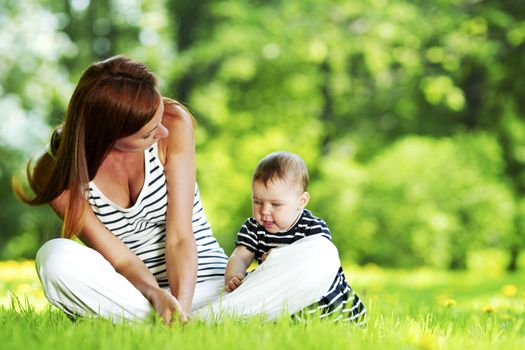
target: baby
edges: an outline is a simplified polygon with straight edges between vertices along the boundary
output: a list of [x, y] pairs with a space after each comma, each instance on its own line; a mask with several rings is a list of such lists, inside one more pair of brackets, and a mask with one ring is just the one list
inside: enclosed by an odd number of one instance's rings
[[[236, 248], [229, 259], [225, 274], [225, 292], [232, 292], [240, 286], [246, 274], [247, 269], [255, 258], [261, 265], [269, 255], [272, 249], [291, 244], [307, 236], [320, 235], [331, 240], [331, 235], [327, 224], [321, 219], [314, 216], [310, 211], [305, 208], [309, 200], [307, 189], [309, 179], [307, 168], [303, 160], [297, 155], [286, 152], [276, 152], [268, 155], [260, 161], [254, 173], [252, 181], [252, 209], [253, 217], [245, 221], [238, 234], [236, 242]], [[366, 310], [362, 302], [348, 284], [341, 268], [340, 268], [331, 286], [325, 295], [316, 303], [299, 314], [293, 315], [297, 318], [311, 314], [318, 314], [322, 319], [329, 316], [335, 320], [365, 322]]]

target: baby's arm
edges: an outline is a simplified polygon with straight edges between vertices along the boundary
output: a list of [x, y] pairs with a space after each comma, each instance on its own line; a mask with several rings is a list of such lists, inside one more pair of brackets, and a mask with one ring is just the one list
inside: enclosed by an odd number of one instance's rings
[[237, 288], [241, 284], [246, 272], [246, 270], [253, 260], [256, 253], [250, 251], [247, 247], [241, 245], [237, 247], [229, 258], [225, 273], [225, 292], [231, 292]]

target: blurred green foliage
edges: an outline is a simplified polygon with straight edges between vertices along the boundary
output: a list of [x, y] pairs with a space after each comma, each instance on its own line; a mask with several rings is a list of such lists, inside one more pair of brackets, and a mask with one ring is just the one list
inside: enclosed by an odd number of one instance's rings
[[4, 0], [0, 5], [0, 47], [5, 56], [0, 65], [0, 105], [8, 121], [0, 132], [0, 150], [11, 157], [2, 158], [1, 186], [7, 216], [1, 216], [0, 257], [30, 256], [57, 224], [47, 211], [26, 223], [36, 210], [19, 205], [9, 193], [10, 173], [19, 173], [24, 160], [40, 150], [49, 134], [49, 126], [59, 122], [78, 76], [91, 61], [122, 53], [146, 63], [160, 78], [162, 94], [181, 100], [197, 117], [198, 179], [210, 222], [224, 248], [230, 253], [238, 227], [250, 213], [250, 176], [258, 160], [270, 151], [287, 150], [302, 155], [311, 172], [311, 210], [326, 219], [343, 257], [357, 262], [399, 266], [430, 265], [451, 268], [464, 268], [468, 251], [481, 247], [500, 247], [509, 251], [508, 269], [514, 269], [525, 237], [525, 130], [523, 97], [525, 86], [518, 77], [525, 67], [525, 2], [453, 0], [365, 0], [358, 2], [339, 0], [289, 0], [285, 1], [191, 0], [63, 0]]
[[[383, 265], [407, 267], [421, 265], [456, 268], [465, 268], [468, 249], [486, 246], [508, 246], [509, 237], [513, 235], [513, 224], [514, 210], [512, 196], [507, 186], [501, 183], [502, 165], [501, 152], [497, 143], [490, 135], [467, 134], [451, 138], [431, 139], [427, 137], [407, 137], [389, 147], [375, 157], [363, 168], [359, 169], [356, 165], [341, 159], [333, 159], [324, 164], [322, 174], [323, 181], [316, 183], [315, 193], [321, 194], [322, 203], [317, 210], [331, 223], [337, 245], [346, 248], [358, 263], [372, 262]], [[353, 232], [343, 236], [341, 232]]]

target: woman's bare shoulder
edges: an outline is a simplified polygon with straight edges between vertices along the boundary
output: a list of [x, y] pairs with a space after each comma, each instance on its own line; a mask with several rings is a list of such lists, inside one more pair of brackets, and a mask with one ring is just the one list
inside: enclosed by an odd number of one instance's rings
[[167, 138], [159, 140], [159, 151], [162, 163], [172, 154], [183, 152], [194, 152], [194, 138], [195, 120], [191, 113], [181, 104], [174, 100], [164, 98], [164, 112], [162, 124], [169, 130], [169, 135]]
[[164, 106], [163, 124], [169, 129], [172, 127], [180, 127], [184, 126], [188, 127], [192, 130], [194, 129], [196, 124], [195, 119], [188, 109], [181, 104], [177, 101], [167, 98], [163, 98]]

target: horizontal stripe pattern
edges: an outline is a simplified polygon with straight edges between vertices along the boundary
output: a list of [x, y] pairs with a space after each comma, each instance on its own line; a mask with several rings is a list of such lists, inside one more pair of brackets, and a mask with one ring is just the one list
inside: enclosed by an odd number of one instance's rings
[[[331, 235], [328, 227], [324, 220], [316, 217], [308, 210], [304, 209], [297, 223], [288, 231], [275, 234], [270, 233], [253, 218], [246, 220], [239, 231], [236, 242], [236, 246], [242, 245], [255, 254], [256, 261], [261, 265], [263, 254], [274, 248], [288, 245], [305, 237], [315, 235], [321, 235], [331, 241]], [[366, 321], [366, 309], [358, 296], [351, 288], [347, 282], [341, 266], [338, 272], [328, 291], [315, 303], [293, 316], [295, 319], [300, 320], [307, 318], [318, 317], [322, 319], [330, 319], [336, 321], [353, 321], [357, 325], [364, 325]]]
[[327, 293], [317, 302], [298, 313], [292, 316], [297, 320], [310, 319], [317, 317], [334, 321], [335, 322], [341, 321], [346, 322], [353, 321], [358, 326], [364, 326], [368, 320], [365, 306], [357, 295], [348, 284], [344, 275], [342, 268], [340, 268], [337, 275]]
[[[166, 224], [166, 217], [168, 201], [166, 180], [163, 167], [159, 160], [157, 144], [145, 151], [145, 176], [144, 185], [134, 205], [129, 208], [122, 208], [110, 201], [91, 181], [89, 187], [88, 201], [95, 214], [102, 223], [132, 251], [142, 260], [155, 277], [161, 287], [168, 287], [165, 252]], [[197, 283], [201, 283], [213, 277], [223, 276], [227, 261], [226, 255], [214, 237], [201, 203], [199, 190], [196, 183], [193, 207], [192, 225], [197, 246], [198, 264]]]
[[283, 246], [287, 246], [300, 239], [309, 236], [319, 234], [331, 241], [331, 235], [328, 227], [324, 220], [316, 217], [307, 209], [303, 209], [300, 218], [292, 228], [286, 232], [272, 233], [268, 232], [264, 227], [258, 224], [256, 220], [252, 217], [246, 220], [239, 231], [236, 242], [236, 246], [241, 245], [246, 246], [250, 251], [255, 253], [255, 257], [260, 265], [262, 256], [271, 249]]

